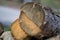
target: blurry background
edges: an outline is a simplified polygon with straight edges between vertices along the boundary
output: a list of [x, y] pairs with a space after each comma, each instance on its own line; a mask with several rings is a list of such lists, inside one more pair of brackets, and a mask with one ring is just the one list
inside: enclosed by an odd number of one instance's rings
[[11, 23], [19, 17], [20, 13], [20, 7], [23, 3], [30, 2], [37, 2], [42, 3], [42, 5], [51, 7], [55, 13], [59, 15], [60, 13], [60, 0], [0, 0], [0, 21], [5, 27], [6, 30], [9, 26], [10, 28]]

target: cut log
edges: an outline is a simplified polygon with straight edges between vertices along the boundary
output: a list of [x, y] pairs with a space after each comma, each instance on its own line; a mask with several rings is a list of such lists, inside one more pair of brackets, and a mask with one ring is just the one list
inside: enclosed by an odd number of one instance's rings
[[32, 36], [36, 35], [41, 32], [40, 27], [44, 24], [45, 18], [45, 14], [42, 8], [38, 3], [30, 2], [25, 4], [21, 7], [21, 14], [19, 18], [20, 22], [20, 24], [23, 30], [27, 33]]
[[28, 18], [23, 12], [21, 15], [20, 21], [20, 25], [23, 30], [28, 34], [32, 36], [36, 35], [41, 32], [40, 28], [32, 21], [29, 19]]
[[[41, 6], [37, 3], [31, 2], [29, 2], [27, 3], [21, 6], [23, 7], [19, 8], [22, 10], [20, 11], [23, 11], [28, 18], [29, 19], [33, 21], [31, 22], [34, 22], [39, 28], [44, 22], [45, 18], [45, 14], [42, 8], [42, 6]], [[20, 21], [20, 18], [19, 19]]]
[[17, 20], [12, 23], [11, 27], [11, 31], [15, 39], [16, 38], [18, 40], [22, 39], [26, 37], [27, 37], [27, 34], [21, 29], [18, 18]]

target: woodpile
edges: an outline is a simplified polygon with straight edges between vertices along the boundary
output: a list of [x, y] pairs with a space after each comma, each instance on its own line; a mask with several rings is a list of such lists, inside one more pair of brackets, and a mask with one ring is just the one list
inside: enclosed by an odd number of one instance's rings
[[27, 3], [21, 6], [23, 7], [19, 8], [21, 9], [21, 13], [19, 17], [20, 18], [16, 20], [12, 23], [11, 28], [12, 35], [13, 35], [16, 40], [17, 38], [17, 40], [26, 38], [28, 36], [34, 36], [38, 35], [41, 31], [40, 27], [44, 24], [45, 18], [45, 14], [42, 8], [42, 6], [41, 6], [37, 3], [29, 2]]
[[[21, 10], [21, 13], [18, 19], [15, 20], [14, 22], [12, 23], [12, 25], [11, 25], [11, 31], [12, 31], [12, 34], [16, 40], [27, 40], [28, 39], [28, 40], [30, 39], [31, 40], [30, 38], [33, 38], [33, 37], [39, 39], [39, 40], [44, 40], [53, 36], [55, 36], [57, 35], [60, 34], [60, 31], [59, 31], [60, 30], [60, 17], [56, 16], [52, 11], [51, 9], [43, 9], [42, 6], [39, 3], [29, 2], [21, 6], [20, 10]], [[46, 15], [46, 14], [48, 14]], [[45, 23], [45, 22], [47, 22]], [[44, 12], [45, 11], [45, 12]], [[59, 19], [59, 20], [58, 19]], [[33, 40], [33, 39], [32, 40]], [[36, 40], [36, 39], [35, 39]]]

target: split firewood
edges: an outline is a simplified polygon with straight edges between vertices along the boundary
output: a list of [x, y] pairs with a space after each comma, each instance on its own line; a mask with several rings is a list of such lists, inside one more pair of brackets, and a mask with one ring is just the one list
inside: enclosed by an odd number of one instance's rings
[[[24, 12], [24, 13], [28, 18], [29, 19], [34, 22], [34, 23], [40, 27], [43, 23], [45, 19], [45, 14], [42, 8], [42, 6], [40, 6], [40, 4], [32, 2], [29, 2], [27, 3], [23, 5], [22, 5], [20, 9], [22, 9], [20, 10]], [[21, 18], [20, 16], [19, 20]]]
[[31, 2], [29, 2], [25, 4], [21, 7], [21, 14], [19, 18], [20, 22], [19, 20], [21, 28], [29, 35], [33, 36], [39, 34], [41, 32], [40, 27], [44, 24], [45, 18], [45, 14], [41, 6], [37, 3]]
[[18, 19], [14, 21], [11, 26], [11, 30], [12, 34], [14, 37], [14, 39], [19, 40], [23, 40], [26, 36], [27, 38], [27, 35], [24, 31], [24, 29], [23, 31], [19, 23], [19, 19]]
[[21, 25], [23, 30], [30, 35], [32, 35], [32, 36], [37, 34], [41, 31], [39, 27], [26, 17], [27, 16], [22, 13], [21, 18], [20, 25]]
[[[21, 6], [20, 11], [21, 9], [21, 15], [20, 13], [19, 19], [18, 19], [12, 24], [11, 28], [12, 34], [14, 37], [15, 38], [18, 40], [22, 40], [28, 37], [27, 36], [33, 36], [38, 39], [43, 40], [44, 40], [53, 36], [60, 34], [60, 17], [56, 16], [52, 11], [51, 9], [46, 9], [46, 10], [42, 8], [42, 6], [37, 3], [31, 2], [29, 2]], [[30, 37], [27, 38], [29, 38], [30, 40]], [[44, 13], [44, 11], [45, 11], [45, 12]], [[45, 15], [46, 14], [48, 15]], [[59, 20], [58, 21], [58, 19], [59, 19]]]

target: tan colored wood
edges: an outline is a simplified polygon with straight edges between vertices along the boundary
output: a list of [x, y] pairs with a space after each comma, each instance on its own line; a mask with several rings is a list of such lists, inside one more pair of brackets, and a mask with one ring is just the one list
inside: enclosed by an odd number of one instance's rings
[[[31, 20], [39, 27], [44, 24], [45, 18], [45, 14], [43, 10], [41, 5], [39, 3], [29, 2], [27, 3], [26, 3], [23, 5], [22, 6], [20, 9], [22, 10], [20, 11], [23, 11], [27, 17]], [[19, 19], [20, 21], [20, 18]]]
[[24, 38], [27, 37], [27, 34], [21, 29], [18, 18], [17, 20], [14, 21], [11, 26], [11, 31], [14, 37], [15, 38], [19, 40]]
[[[27, 36], [26, 38], [20, 40], [31, 40], [31, 36]], [[14, 39], [17, 40], [19, 39]]]
[[36, 35], [41, 32], [40, 28], [31, 20], [23, 13], [22, 12], [20, 19], [20, 25], [23, 30], [28, 34], [32, 36]]

